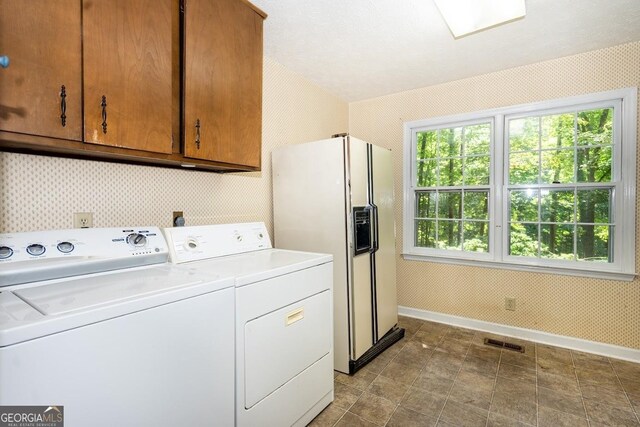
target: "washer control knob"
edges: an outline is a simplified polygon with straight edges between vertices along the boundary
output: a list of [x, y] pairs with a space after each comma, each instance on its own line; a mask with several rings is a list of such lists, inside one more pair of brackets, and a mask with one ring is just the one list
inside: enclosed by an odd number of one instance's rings
[[64, 241], [57, 244], [57, 248], [60, 252], [64, 253], [68, 253], [72, 252], [75, 248], [73, 244], [67, 241]]
[[198, 246], [198, 241], [194, 238], [189, 238], [185, 241], [184, 245], [185, 249], [189, 251], [198, 249], [199, 244]]
[[6, 246], [0, 246], [0, 259], [6, 259], [12, 256], [13, 255], [13, 251], [10, 247]]
[[33, 256], [39, 256], [45, 253], [46, 249], [44, 245], [38, 244], [32, 244], [26, 247], [26, 249], [27, 253]]
[[258, 232], [257, 237], [260, 241], [261, 240], [265, 237], [264, 236], [262, 232]]
[[142, 234], [136, 233], [132, 233], [127, 236], [126, 240], [128, 244], [136, 248], [145, 246], [147, 242], [147, 237]]

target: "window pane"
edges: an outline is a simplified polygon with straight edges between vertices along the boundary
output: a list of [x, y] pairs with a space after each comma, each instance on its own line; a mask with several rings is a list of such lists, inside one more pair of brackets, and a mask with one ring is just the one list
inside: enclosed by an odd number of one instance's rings
[[538, 184], [538, 152], [526, 152], [524, 153], [511, 153], [509, 159], [509, 184]]
[[461, 221], [451, 220], [438, 220], [438, 248], [443, 249], [461, 250]]
[[511, 152], [518, 151], [537, 150], [539, 146], [539, 117], [531, 117], [527, 118], [509, 120], [509, 149]]
[[446, 218], [461, 219], [461, 192], [455, 192], [447, 191], [445, 192], [440, 192], [439, 197], [438, 218]]
[[526, 190], [522, 191], [510, 191], [510, 212], [509, 217], [510, 221], [527, 221], [538, 222], [538, 190]]
[[434, 158], [437, 156], [436, 147], [437, 149], [437, 131], [425, 131], [423, 132], [418, 132], [416, 135], [416, 147], [417, 159], [421, 159]]
[[574, 260], [574, 247], [573, 242], [574, 234], [574, 224], [541, 224], [541, 257], [546, 258]]
[[543, 151], [541, 157], [542, 166], [541, 181], [543, 183], [574, 183], [574, 152], [572, 148], [568, 150], [561, 150]]
[[439, 185], [444, 186], [455, 186], [462, 185], [462, 159], [458, 158], [454, 159], [439, 159], [439, 170], [440, 178]]
[[491, 127], [490, 123], [484, 123], [486, 124], [481, 124], [465, 127], [465, 155], [485, 154], [489, 154], [489, 150]]
[[607, 108], [603, 109], [599, 109], [579, 112], [577, 121], [578, 141], [578, 145], [608, 145], [612, 144], [613, 112], [613, 108]]
[[564, 190], [560, 191], [554, 190], [541, 190], [541, 222], [574, 222], [574, 194], [573, 190]]
[[578, 222], [585, 223], [602, 223], [607, 224], [612, 222], [611, 213], [612, 209], [610, 205], [611, 201], [611, 189], [592, 189], [588, 190], [580, 190], [577, 192], [578, 204]]
[[614, 262], [609, 253], [609, 243], [613, 234], [613, 226], [578, 225], [577, 240], [577, 255], [579, 261], [604, 262]]
[[417, 161], [416, 167], [417, 179], [417, 187], [428, 187], [437, 185], [437, 162], [434, 158], [429, 160], [425, 160]]
[[489, 219], [488, 212], [488, 191], [465, 191], [464, 198], [464, 218], [469, 219]]
[[489, 232], [489, 222], [474, 222], [464, 221], [464, 237], [463, 250], [474, 252], [488, 252]]
[[611, 182], [612, 164], [612, 147], [593, 147], [591, 148], [581, 148], [577, 150], [577, 160], [578, 164], [577, 173], [577, 178], [578, 182]]
[[415, 246], [420, 247], [424, 247], [435, 248], [435, 233], [436, 227], [435, 228], [436, 221], [419, 220], [415, 220]]
[[416, 192], [416, 217], [421, 218], [435, 218], [436, 200], [437, 194], [434, 190], [430, 192]]
[[458, 128], [442, 129], [439, 130], [439, 157], [443, 157], [462, 156], [462, 127], [456, 127]]
[[521, 256], [538, 257], [538, 225], [535, 224], [510, 223], [509, 242], [509, 254], [515, 256]]
[[466, 157], [464, 161], [464, 181], [465, 185], [489, 185], [490, 161], [490, 157], [484, 157]]
[[568, 114], [564, 114], [545, 116], [541, 118], [541, 129], [542, 133], [541, 142], [541, 148], [574, 147], [574, 113], [568, 113]]

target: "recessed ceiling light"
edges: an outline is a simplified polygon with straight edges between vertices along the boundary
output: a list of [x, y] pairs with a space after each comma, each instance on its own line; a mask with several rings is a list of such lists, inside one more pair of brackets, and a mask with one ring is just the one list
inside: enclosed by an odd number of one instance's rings
[[525, 5], [525, 0], [434, 0], [439, 10], [454, 36], [456, 38], [484, 29], [498, 25], [524, 17], [526, 12]]

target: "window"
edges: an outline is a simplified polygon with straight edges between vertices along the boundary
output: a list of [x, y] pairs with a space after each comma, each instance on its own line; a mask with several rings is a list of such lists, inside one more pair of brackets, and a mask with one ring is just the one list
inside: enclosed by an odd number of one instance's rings
[[635, 202], [636, 88], [609, 92], [456, 116], [405, 123], [404, 204], [404, 258], [510, 267], [631, 280], [635, 269]]

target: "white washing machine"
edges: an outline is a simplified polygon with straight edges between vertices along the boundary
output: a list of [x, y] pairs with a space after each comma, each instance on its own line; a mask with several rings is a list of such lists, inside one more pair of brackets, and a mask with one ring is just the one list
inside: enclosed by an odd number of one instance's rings
[[332, 296], [333, 264], [331, 255], [273, 249], [265, 225], [261, 223], [242, 223], [165, 229], [171, 261], [191, 268], [200, 274], [218, 274], [235, 276], [236, 291], [236, 426], [277, 426], [306, 425], [333, 400], [333, 355]]
[[65, 426], [150, 426], [209, 425], [232, 426], [234, 422], [234, 279], [211, 273], [204, 277], [191, 270], [166, 263], [168, 255], [166, 242], [158, 227], [140, 228], [83, 229], [7, 234], [0, 234], [0, 405], [38, 405], [62, 407]]

